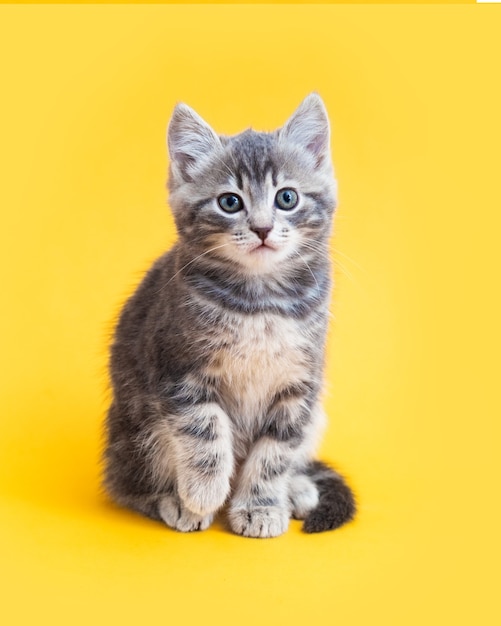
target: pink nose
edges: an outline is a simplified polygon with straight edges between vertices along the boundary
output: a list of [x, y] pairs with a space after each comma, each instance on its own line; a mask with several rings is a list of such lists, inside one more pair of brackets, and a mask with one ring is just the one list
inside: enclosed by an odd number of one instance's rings
[[272, 227], [254, 227], [250, 229], [256, 233], [263, 243], [267, 237], [269, 232], [272, 230]]

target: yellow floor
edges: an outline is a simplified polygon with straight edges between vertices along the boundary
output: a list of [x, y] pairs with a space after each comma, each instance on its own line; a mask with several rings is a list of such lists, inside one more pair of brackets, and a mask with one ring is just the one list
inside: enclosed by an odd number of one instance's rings
[[[500, 192], [501, 99], [499, 87], [501, 6], [184, 7], [0, 6], [1, 98], [0, 102], [1, 316], [0, 558], [2, 574], [0, 612], [1, 624], [229, 624], [499, 625], [499, 564]], [[333, 121], [333, 151], [340, 183], [340, 204], [334, 243], [337, 285], [328, 361], [326, 403], [332, 419], [320, 452], [348, 475], [358, 494], [361, 510], [355, 522], [340, 530], [316, 536], [303, 535], [296, 521], [285, 536], [271, 540], [250, 540], [230, 535], [221, 521], [204, 534], [183, 535], [111, 506], [98, 494], [100, 430], [106, 403], [106, 339], [118, 306], [153, 258], [173, 241], [172, 221], [165, 206], [165, 128], [174, 103], [184, 99], [222, 132], [232, 133], [251, 125], [262, 130], [279, 126], [311, 89], [322, 93]]]

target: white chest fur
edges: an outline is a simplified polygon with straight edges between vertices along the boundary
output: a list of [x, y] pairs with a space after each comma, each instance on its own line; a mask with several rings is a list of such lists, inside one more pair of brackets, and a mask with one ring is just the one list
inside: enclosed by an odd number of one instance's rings
[[258, 421], [276, 392], [293, 383], [304, 379], [306, 373], [307, 361], [305, 350], [308, 340], [297, 321], [277, 315], [264, 314], [252, 316], [243, 316], [232, 320], [223, 346], [218, 350], [212, 362], [211, 371], [223, 380], [224, 393], [227, 409], [236, 420], [242, 420], [247, 424]]

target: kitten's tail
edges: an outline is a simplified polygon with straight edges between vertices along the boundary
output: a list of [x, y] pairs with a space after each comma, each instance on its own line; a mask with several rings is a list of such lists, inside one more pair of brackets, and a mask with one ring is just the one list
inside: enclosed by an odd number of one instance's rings
[[356, 504], [354, 494], [341, 475], [327, 465], [319, 461], [313, 461], [307, 466], [305, 474], [316, 484], [319, 495], [319, 503], [306, 517], [303, 526], [303, 531], [309, 533], [321, 532], [337, 528], [353, 519], [356, 513]]

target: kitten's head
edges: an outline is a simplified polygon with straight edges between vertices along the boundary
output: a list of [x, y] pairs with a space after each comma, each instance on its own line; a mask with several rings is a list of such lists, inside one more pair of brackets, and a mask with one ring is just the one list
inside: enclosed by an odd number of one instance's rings
[[254, 274], [274, 272], [286, 262], [290, 264], [325, 252], [325, 243], [329, 237], [336, 200], [336, 188], [329, 149], [329, 123], [322, 99], [313, 93], [305, 99], [283, 127], [272, 133], [263, 133], [249, 130], [232, 137], [220, 136], [191, 108], [183, 104], [176, 105], [168, 130], [168, 143], [170, 159], [170, 175], [169, 180], [170, 202], [182, 243], [193, 246], [197, 254], [204, 253], [212, 258], [232, 262], [235, 268]]

